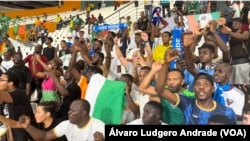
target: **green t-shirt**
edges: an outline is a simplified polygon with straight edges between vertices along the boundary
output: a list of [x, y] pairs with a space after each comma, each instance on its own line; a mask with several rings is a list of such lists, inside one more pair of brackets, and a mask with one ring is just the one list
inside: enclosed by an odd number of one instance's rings
[[[161, 101], [163, 109], [163, 122], [167, 123], [171, 125], [181, 125], [185, 124], [184, 117], [183, 113], [180, 108], [174, 105], [165, 99], [166, 98], [161, 97]], [[182, 89], [182, 92], [181, 93], [185, 96], [192, 98], [195, 98], [195, 93], [191, 92], [186, 89]]]
[[84, 22], [83, 19], [79, 18], [77, 19], [75, 19], [74, 24], [81, 26]]

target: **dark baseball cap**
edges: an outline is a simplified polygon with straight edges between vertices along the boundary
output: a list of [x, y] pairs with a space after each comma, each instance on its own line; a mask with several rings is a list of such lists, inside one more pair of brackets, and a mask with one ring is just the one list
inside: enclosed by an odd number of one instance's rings
[[209, 81], [212, 86], [214, 85], [214, 80], [212, 76], [208, 74], [204, 73], [199, 73], [196, 77], [194, 81], [195, 82], [200, 79], [205, 79]]

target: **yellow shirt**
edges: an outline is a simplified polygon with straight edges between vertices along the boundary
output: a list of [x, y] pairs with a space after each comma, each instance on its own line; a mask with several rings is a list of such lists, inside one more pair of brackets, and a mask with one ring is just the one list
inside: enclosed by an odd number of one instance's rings
[[162, 61], [160, 62], [164, 63], [164, 56], [166, 51], [170, 48], [172, 48], [172, 45], [170, 44], [167, 46], [166, 46], [162, 44], [163, 45], [160, 45], [156, 46], [153, 52], [153, 61]]
[[40, 26], [42, 22], [40, 20], [36, 20], [35, 22], [35, 26]]
[[56, 18], [55, 22], [58, 23], [61, 21], [61, 17], [60, 16]]
[[70, 22], [69, 27], [72, 28], [74, 27], [74, 20], [70, 20]]

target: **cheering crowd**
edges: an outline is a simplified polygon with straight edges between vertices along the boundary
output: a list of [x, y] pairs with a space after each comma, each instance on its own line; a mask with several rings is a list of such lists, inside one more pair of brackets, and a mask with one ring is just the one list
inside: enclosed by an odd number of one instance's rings
[[[247, 20], [249, 8], [248, 2], [245, 2], [241, 13], [237, 16], [237, 11], [233, 9], [233, 4], [244, 4], [239, 2], [231, 3], [227, 1], [219, 19], [212, 19], [207, 6], [202, 6], [199, 21], [194, 31], [190, 31], [185, 25], [183, 11], [177, 3], [172, 11], [175, 24], [174, 28], [169, 31], [162, 31], [169, 23], [162, 18], [167, 16], [164, 9], [164, 16], [154, 21], [156, 14], [161, 15], [162, 9], [154, 11], [152, 15], [147, 13], [146, 9], [140, 12], [140, 16], [137, 21], [132, 21], [129, 15], [120, 19], [129, 26], [116, 32], [110, 31], [105, 34], [93, 31], [94, 39], [89, 39], [83, 29], [85, 24], [81, 17], [75, 17], [79, 20], [72, 20], [71, 42], [62, 40], [59, 47], [52, 47], [53, 37], [44, 37], [45, 48], [39, 44], [34, 47], [34, 53], [27, 55], [24, 59], [21, 51], [7, 50], [1, 60], [0, 94], [1, 108], [0, 120], [7, 126], [8, 131], [2, 138], [18, 141], [37, 140], [79, 141], [86, 140], [105, 141], [104, 127], [106, 123], [92, 116], [90, 110], [95, 107], [86, 97], [88, 91], [95, 91], [94, 86], [90, 87], [92, 78], [97, 77], [104, 78], [111, 81], [118, 81], [124, 83], [123, 95], [122, 114], [119, 125], [203, 125], [229, 125], [250, 124], [249, 81], [249, 24]], [[38, 95], [37, 106], [34, 114], [30, 103], [30, 99], [35, 90]], [[173, 41], [177, 32], [181, 34], [181, 50], [177, 48]], [[68, 67], [62, 67], [64, 61], [59, 58], [65, 55], [71, 55]], [[37, 29], [43, 26], [40, 22]], [[170, 1], [164, 1], [166, 5]], [[80, 55], [81, 59], [76, 58]], [[111, 87], [107, 89], [115, 89]]]

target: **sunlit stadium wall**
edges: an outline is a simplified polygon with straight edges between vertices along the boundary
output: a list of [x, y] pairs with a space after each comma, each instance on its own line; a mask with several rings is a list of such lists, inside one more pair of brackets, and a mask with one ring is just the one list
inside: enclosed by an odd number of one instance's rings
[[53, 14], [59, 13], [61, 12], [70, 11], [74, 9], [79, 10], [77, 9], [81, 9], [82, 3], [81, 1], [72, 1], [74, 0], [70, 1], [68, 0], [63, 2], [63, 5], [59, 6], [60, 5], [52, 7], [42, 8], [27, 10], [10, 11], [6, 11], [5, 14], [10, 17], [13, 18], [15, 18], [18, 14], [21, 18], [22, 17], [34, 16], [43, 15], [45, 11], [48, 15]]

